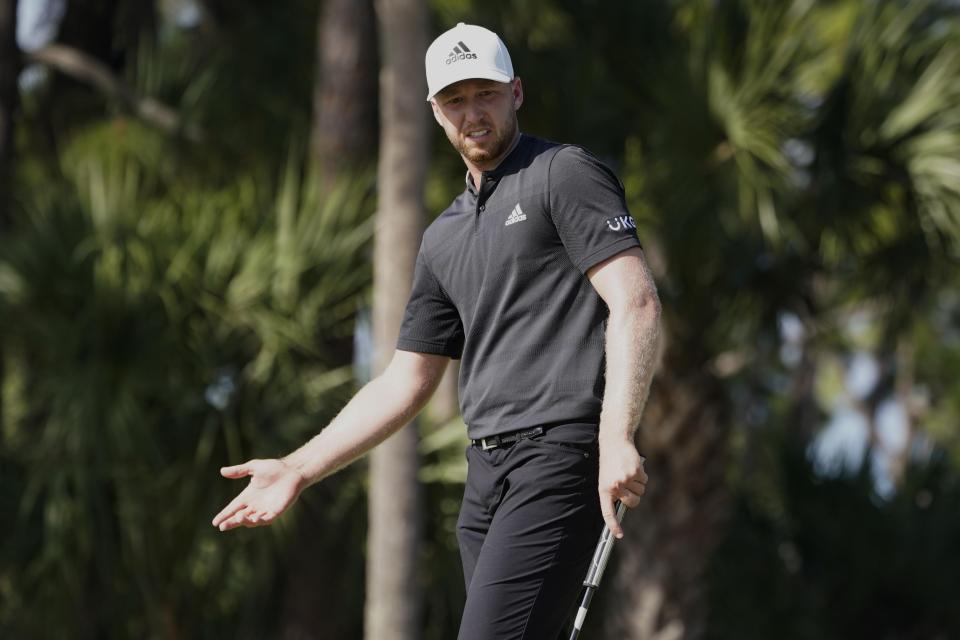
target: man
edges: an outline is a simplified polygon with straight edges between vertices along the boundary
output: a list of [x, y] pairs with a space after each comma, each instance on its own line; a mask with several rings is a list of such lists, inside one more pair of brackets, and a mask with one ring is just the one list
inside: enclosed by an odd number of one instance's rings
[[361, 389], [327, 428], [305, 445], [282, 460], [256, 460], [221, 470], [227, 478], [251, 477], [250, 485], [212, 521], [220, 529], [267, 524], [289, 507], [303, 489], [356, 459], [412, 419], [434, 391], [450, 358], [462, 358], [459, 401], [472, 443], [467, 451], [468, 474], [457, 533], [468, 591], [459, 639], [556, 638], [573, 604], [604, 520], [619, 539], [623, 532], [614, 515], [616, 500], [635, 508], [648, 481], [634, 439], [653, 372], [658, 337], [659, 303], [619, 181], [605, 166], [579, 147], [552, 143], [519, 133], [516, 113], [524, 99], [505, 44], [491, 31], [462, 23], [437, 38], [426, 53], [429, 100], [435, 118], [467, 166], [466, 189], [424, 233], [411, 292], [395, 355], [384, 373]]

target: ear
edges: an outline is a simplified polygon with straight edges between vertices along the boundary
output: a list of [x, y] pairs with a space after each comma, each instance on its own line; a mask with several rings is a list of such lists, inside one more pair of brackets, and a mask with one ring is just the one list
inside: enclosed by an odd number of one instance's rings
[[443, 125], [438, 105], [435, 99], [431, 97], [430, 103], [435, 121], [442, 127]]
[[512, 93], [514, 110], [518, 111], [523, 102], [524, 97], [521, 77], [515, 76], [511, 83], [511, 89]]

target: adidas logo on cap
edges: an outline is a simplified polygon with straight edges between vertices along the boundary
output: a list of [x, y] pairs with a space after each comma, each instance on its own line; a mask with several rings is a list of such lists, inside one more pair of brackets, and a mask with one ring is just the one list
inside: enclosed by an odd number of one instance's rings
[[477, 59], [477, 54], [472, 52], [462, 41], [458, 41], [457, 45], [454, 47], [445, 61], [447, 65], [451, 64], [459, 60], [472, 59]]

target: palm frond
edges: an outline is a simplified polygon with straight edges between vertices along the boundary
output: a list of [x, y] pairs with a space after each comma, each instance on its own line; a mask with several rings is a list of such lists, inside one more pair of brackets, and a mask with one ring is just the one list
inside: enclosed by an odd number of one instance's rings
[[[113, 125], [91, 130], [63, 153], [66, 182], [23, 203], [16, 236], [5, 238], [0, 260], [0, 306], [4, 319], [3, 350], [21, 379], [18, 401], [25, 407], [4, 443], [27, 470], [16, 512], [24, 530], [41, 532], [34, 549], [6, 572], [34, 606], [60, 612], [51, 621], [73, 620], [78, 605], [98, 618], [92, 625], [118, 635], [157, 624], [171, 611], [199, 618], [191, 628], [202, 628], [205, 613], [189, 603], [213, 598], [223, 575], [245, 576], [217, 600], [235, 607], [257, 585], [251, 575], [272, 575], [269, 557], [258, 557], [242, 537], [211, 547], [208, 517], [226, 497], [227, 486], [207, 490], [217, 467], [250, 452], [284, 449], [318, 428], [318, 417], [332, 414], [352, 384], [349, 355], [332, 345], [351, 333], [356, 313], [370, 286], [369, 247], [373, 206], [370, 176], [361, 176], [333, 193], [319, 194], [314, 177], [294, 153], [279, 177], [265, 180], [246, 175], [214, 188], [152, 170], [150, 153], [164, 148], [151, 133], [124, 122], [124, 134], [145, 144], [116, 144]], [[145, 612], [142, 617], [112, 620], [107, 608], [118, 593], [139, 603], [122, 610]], [[0, 622], [14, 615], [0, 583]], [[39, 618], [31, 635], [47, 635]]]

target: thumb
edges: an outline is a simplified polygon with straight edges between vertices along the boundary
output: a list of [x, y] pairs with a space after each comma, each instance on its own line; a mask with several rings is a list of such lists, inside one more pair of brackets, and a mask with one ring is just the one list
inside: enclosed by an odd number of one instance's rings
[[222, 467], [220, 470], [221, 475], [227, 478], [236, 479], [245, 477], [251, 475], [252, 471], [251, 466], [252, 461], [241, 464], [232, 466]]
[[610, 494], [605, 492], [600, 494], [601, 508], [601, 512], [604, 520], [607, 526], [617, 540], [623, 538], [623, 530], [616, 516], [616, 499]]

